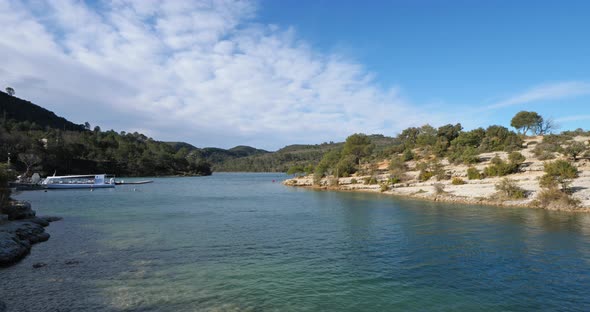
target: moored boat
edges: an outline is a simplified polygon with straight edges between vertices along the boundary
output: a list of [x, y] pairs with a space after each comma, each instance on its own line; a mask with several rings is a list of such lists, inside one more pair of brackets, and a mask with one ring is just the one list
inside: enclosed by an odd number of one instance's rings
[[109, 188], [115, 188], [115, 181], [114, 176], [110, 175], [102, 174], [98, 174], [96, 175], [81, 175], [59, 176], [51, 176], [46, 178], [41, 184], [42, 187], [46, 189], [80, 189]]

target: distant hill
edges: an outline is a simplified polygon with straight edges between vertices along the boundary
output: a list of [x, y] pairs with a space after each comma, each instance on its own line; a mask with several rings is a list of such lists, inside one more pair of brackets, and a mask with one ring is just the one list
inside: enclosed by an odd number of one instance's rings
[[163, 142], [171, 146], [175, 151], [178, 151], [183, 148], [189, 149], [187, 150], [190, 151], [198, 149], [198, 148], [188, 143], [184, 142]]
[[28, 122], [36, 124], [42, 129], [49, 128], [74, 131], [82, 131], [85, 129], [83, 125], [79, 125], [71, 122], [62, 117], [58, 116], [54, 113], [44, 108], [30, 102], [0, 91], [0, 118], [3, 120], [13, 120], [19, 122]]
[[[320, 161], [325, 153], [333, 149], [343, 148], [344, 142], [331, 143], [313, 144], [295, 144], [286, 146], [274, 152], [261, 153], [244, 157], [226, 159], [218, 162], [212, 159], [208, 159], [212, 164], [215, 171], [228, 171], [226, 172], [239, 171], [268, 172], [286, 172], [291, 167], [297, 165], [301, 165], [305, 166], [310, 164], [315, 165]], [[369, 137], [375, 146], [376, 152], [380, 152], [385, 150], [396, 144], [396, 140], [394, 138], [381, 135], [370, 135]]]

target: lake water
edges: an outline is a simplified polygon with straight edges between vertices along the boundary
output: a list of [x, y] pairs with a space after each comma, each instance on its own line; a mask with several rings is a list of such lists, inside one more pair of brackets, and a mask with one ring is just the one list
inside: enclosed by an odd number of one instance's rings
[[[313, 191], [282, 186], [279, 182], [287, 177], [280, 174], [216, 174], [209, 177], [155, 179], [153, 185], [121, 186], [111, 190], [30, 192], [20, 193], [16, 198], [30, 201], [40, 215], [57, 215], [65, 218], [48, 226], [51, 240], [34, 246], [31, 255], [17, 265], [0, 270], [0, 298], [14, 311], [590, 311], [590, 214], [553, 213], [537, 210], [454, 205], [405, 200], [374, 194]], [[34, 269], [32, 265], [39, 262], [47, 263], [45, 267]]]

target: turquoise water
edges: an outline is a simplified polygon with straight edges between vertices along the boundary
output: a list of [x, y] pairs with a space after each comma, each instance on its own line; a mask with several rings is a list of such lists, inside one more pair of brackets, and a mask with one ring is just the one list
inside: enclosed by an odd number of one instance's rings
[[[113, 190], [30, 192], [20, 193], [16, 198], [29, 200], [40, 215], [59, 215], [65, 218], [46, 229], [53, 236], [48, 242], [36, 245], [30, 256], [15, 266], [0, 270], [0, 298], [14, 311], [577, 311], [590, 311], [590, 214], [553, 213], [537, 210], [453, 205], [404, 200], [373, 194], [313, 191], [282, 186], [279, 182], [287, 176], [277, 174], [216, 174], [210, 177], [156, 179], [152, 185], [120, 186]], [[32, 263], [45, 262], [47, 266], [33, 270]]]

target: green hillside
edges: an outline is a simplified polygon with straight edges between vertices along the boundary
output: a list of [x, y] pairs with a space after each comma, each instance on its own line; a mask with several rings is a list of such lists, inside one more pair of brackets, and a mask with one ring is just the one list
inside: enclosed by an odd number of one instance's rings
[[84, 125], [75, 124], [62, 117], [57, 116], [52, 112], [44, 108], [30, 102], [0, 91], [0, 118], [2, 118], [3, 122], [11, 121], [17, 123], [23, 123], [24, 126], [32, 128], [36, 130], [43, 130], [47, 128], [74, 131], [84, 131]]

